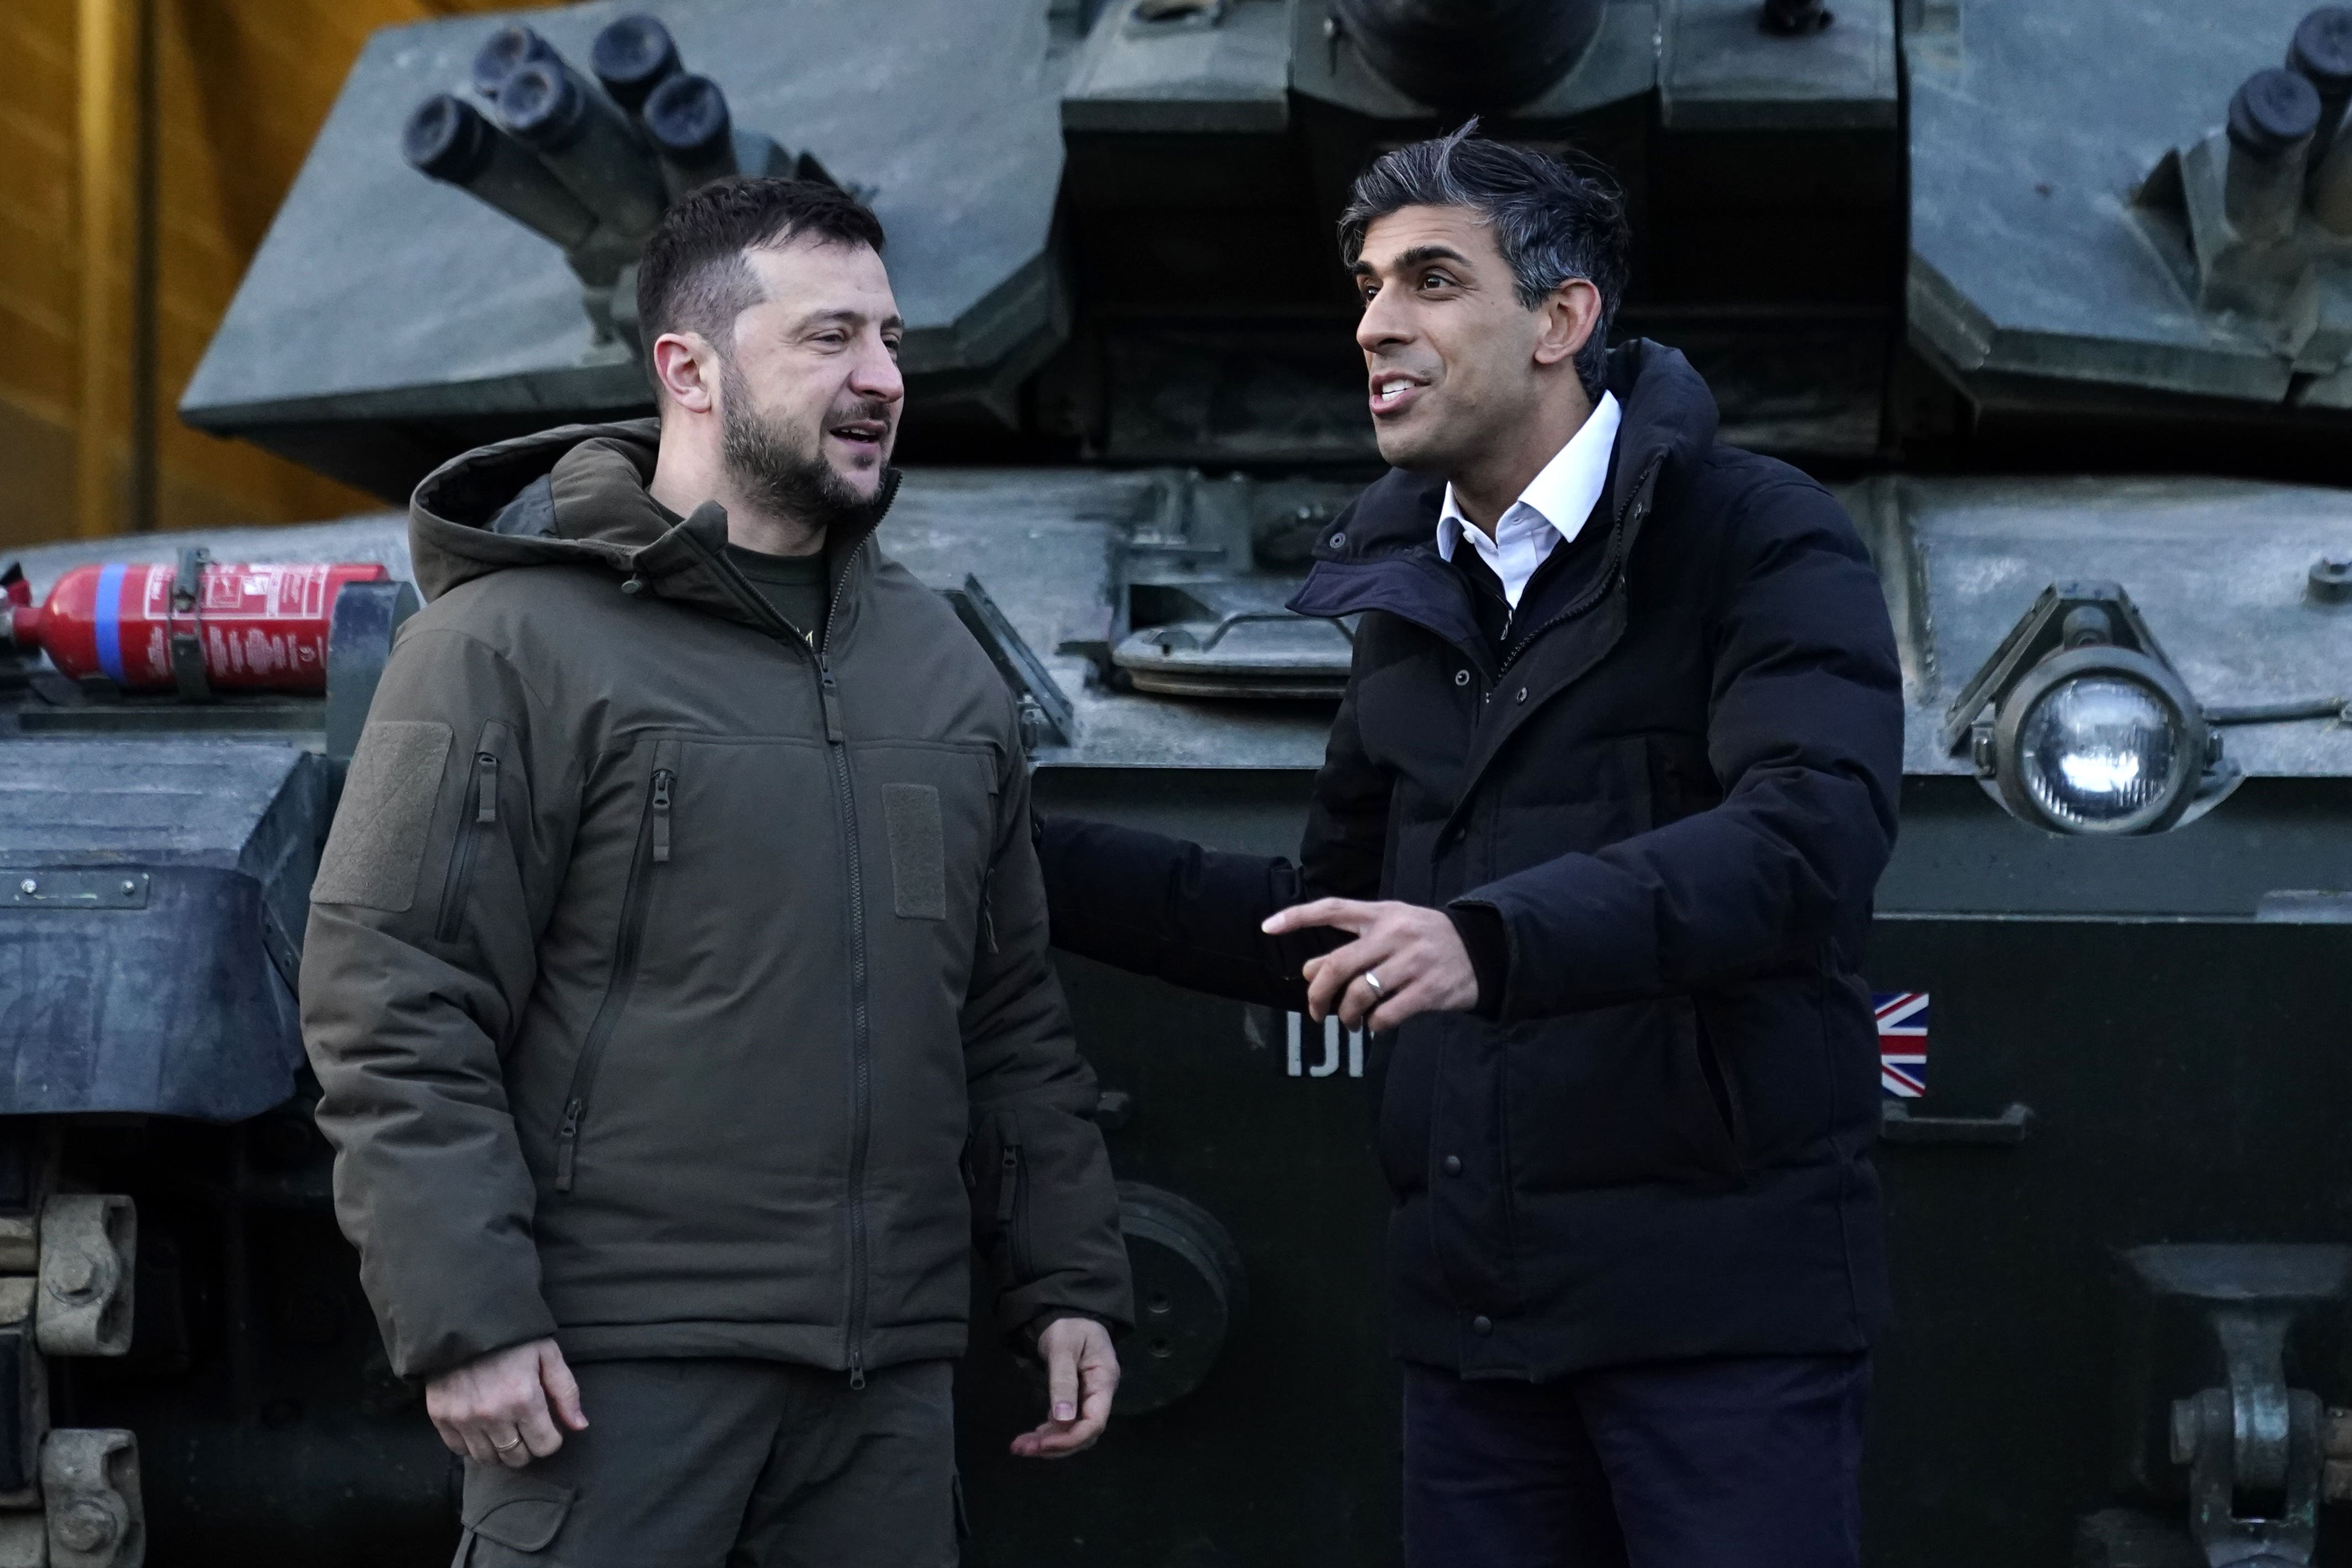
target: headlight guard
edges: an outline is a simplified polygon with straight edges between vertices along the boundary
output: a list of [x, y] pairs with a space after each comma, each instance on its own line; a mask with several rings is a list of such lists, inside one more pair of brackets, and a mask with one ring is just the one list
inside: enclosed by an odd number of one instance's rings
[[2101, 582], [2060, 582], [2043, 592], [1947, 712], [1941, 738], [1951, 752], [1966, 750], [1984, 787], [2021, 821], [2055, 834], [2116, 837], [2158, 833], [2201, 815], [2233, 791], [2242, 775], [2224, 755], [2220, 736], [2120, 585]]

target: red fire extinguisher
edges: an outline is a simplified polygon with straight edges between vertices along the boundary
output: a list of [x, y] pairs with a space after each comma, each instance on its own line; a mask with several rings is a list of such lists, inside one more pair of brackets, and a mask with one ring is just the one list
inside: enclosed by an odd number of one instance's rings
[[32, 605], [28, 584], [13, 570], [5, 583], [6, 610], [0, 644], [22, 652], [44, 651], [60, 673], [76, 679], [100, 675], [127, 691], [178, 689], [184, 696], [205, 697], [212, 689], [316, 693], [324, 690], [334, 600], [344, 584], [388, 580], [382, 563], [213, 563], [203, 551], [187, 551], [178, 563], [89, 563], [60, 575], [43, 606]]

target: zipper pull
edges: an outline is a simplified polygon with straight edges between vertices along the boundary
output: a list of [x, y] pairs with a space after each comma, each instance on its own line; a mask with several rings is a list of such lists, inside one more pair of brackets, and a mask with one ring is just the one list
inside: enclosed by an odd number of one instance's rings
[[498, 761], [494, 753], [481, 752], [477, 755], [478, 795], [476, 820], [478, 825], [495, 824], [497, 817]]
[[842, 721], [837, 686], [826, 655], [819, 653], [821, 696], [828, 742], [838, 744], [845, 741], [845, 733]]
[[992, 885], [993, 868], [992, 865], [984, 870], [980, 910], [982, 931], [987, 952], [992, 955], [1000, 952], [992, 910]]
[[673, 772], [665, 768], [655, 773], [653, 783], [653, 860], [658, 864], [671, 859], [671, 824]]
[[1001, 1180], [996, 1218], [1000, 1225], [1009, 1225], [1013, 1218], [1016, 1206], [1019, 1177], [1022, 1156], [1020, 1144], [1006, 1145], [1001, 1160]]
[[568, 1192], [572, 1189], [576, 1146], [581, 1119], [584, 1107], [583, 1100], [575, 1098], [568, 1103], [559, 1131], [556, 1168], [556, 1186], [558, 1191]]
[[866, 1382], [862, 1363], [862, 1351], [854, 1346], [850, 1351], [849, 1386], [854, 1391], [861, 1391], [866, 1387]]

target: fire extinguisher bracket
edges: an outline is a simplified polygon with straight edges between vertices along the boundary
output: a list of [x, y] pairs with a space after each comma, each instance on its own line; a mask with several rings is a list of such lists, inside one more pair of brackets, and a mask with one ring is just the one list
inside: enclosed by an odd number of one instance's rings
[[179, 551], [177, 573], [173, 589], [170, 652], [177, 695], [184, 702], [211, 702], [216, 698], [205, 671], [201, 614], [204, 569], [211, 563], [210, 552], [202, 547], [188, 547]]

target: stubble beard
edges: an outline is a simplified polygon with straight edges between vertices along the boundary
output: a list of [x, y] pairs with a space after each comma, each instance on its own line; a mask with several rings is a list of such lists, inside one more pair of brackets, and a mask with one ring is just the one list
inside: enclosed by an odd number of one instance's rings
[[793, 519], [821, 531], [852, 520], [869, 504], [828, 462], [821, 450], [822, 431], [803, 442], [799, 433], [762, 416], [740, 373], [730, 363], [723, 369], [722, 458], [730, 476], [749, 501], [773, 516]]

